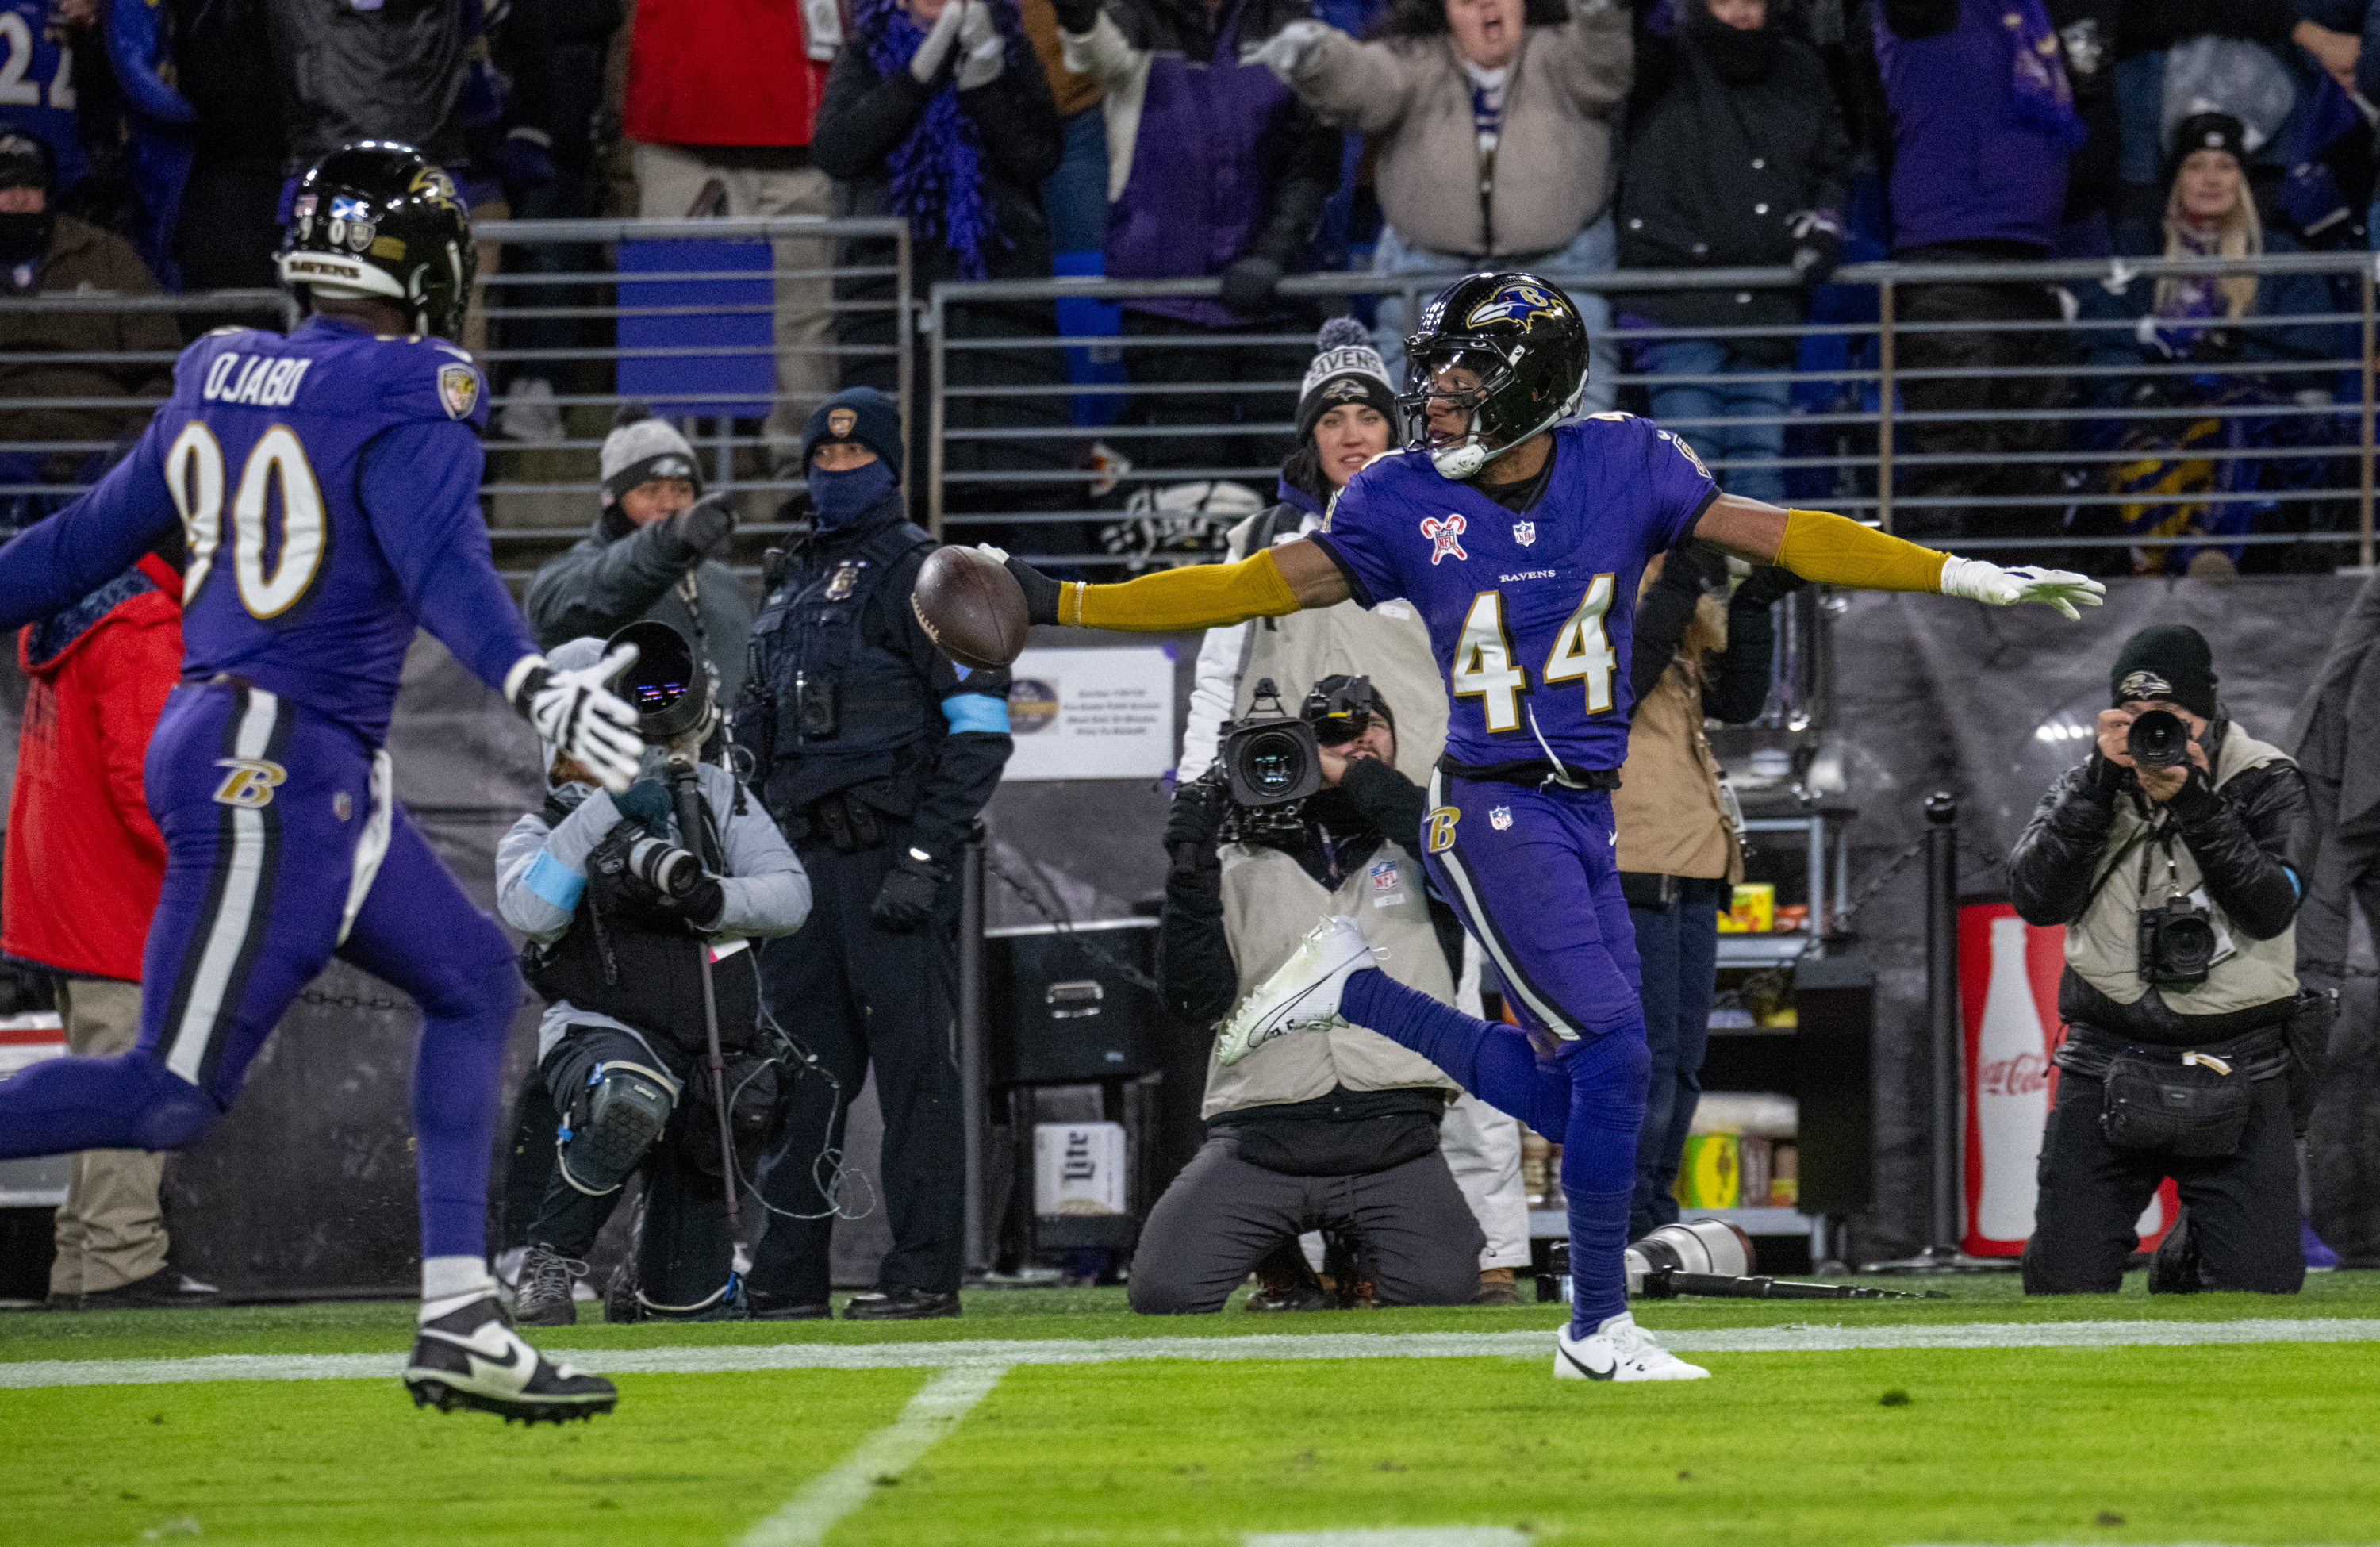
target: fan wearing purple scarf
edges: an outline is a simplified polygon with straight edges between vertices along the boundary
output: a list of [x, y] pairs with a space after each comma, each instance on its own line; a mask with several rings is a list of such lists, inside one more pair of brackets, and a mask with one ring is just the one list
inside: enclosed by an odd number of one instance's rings
[[[913, 292], [920, 297], [938, 280], [1048, 277], [1053, 262], [1038, 189], [1062, 160], [1062, 138], [1047, 77], [1023, 31], [1014, 0], [854, 0], [852, 38], [834, 62], [813, 131], [811, 160], [835, 181], [838, 214], [905, 217], [912, 234]], [[1027, 348], [959, 352], [951, 357], [952, 385], [1046, 385], [1050, 396], [952, 400], [966, 421], [952, 423], [953, 496], [965, 498], [971, 471], [1056, 470], [1063, 441], [1062, 361], [1055, 351]], [[837, 264], [878, 271], [837, 281], [837, 340], [844, 347], [842, 384], [899, 391], [891, 241], [853, 238], [839, 243]], [[954, 337], [1050, 337], [1056, 331], [1050, 302], [956, 306], [948, 324]], [[977, 420], [985, 427], [1048, 429], [1048, 440], [970, 441], [963, 434]], [[1010, 482], [996, 493], [1021, 499], [1051, 498], [1051, 491]]]

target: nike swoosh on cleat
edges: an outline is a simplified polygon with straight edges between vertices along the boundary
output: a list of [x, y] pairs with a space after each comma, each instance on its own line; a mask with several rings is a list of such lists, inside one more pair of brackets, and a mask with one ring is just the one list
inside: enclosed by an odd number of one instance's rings
[[516, 1344], [506, 1346], [503, 1358], [498, 1358], [472, 1341], [448, 1334], [422, 1328], [420, 1335], [435, 1339], [459, 1348], [474, 1360], [496, 1370], [514, 1370], [519, 1366], [523, 1347]]
[[1578, 1358], [1567, 1346], [1558, 1343], [1558, 1353], [1589, 1380], [1610, 1381], [1616, 1377], [1618, 1367], [1616, 1359], [1612, 1369], [1599, 1372]]

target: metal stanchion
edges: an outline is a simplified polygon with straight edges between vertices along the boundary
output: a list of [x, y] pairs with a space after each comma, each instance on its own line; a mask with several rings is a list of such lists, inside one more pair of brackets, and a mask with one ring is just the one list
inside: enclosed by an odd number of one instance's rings
[[963, 1139], [965, 1152], [963, 1235], [965, 1271], [971, 1275], [987, 1272], [990, 1261], [985, 1236], [984, 1185], [984, 1151], [987, 1086], [984, 1053], [983, 957], [985, 859], [986, 830], [979, 821], [962, 853], [957, 1004], [958, 1058], [962, 1087]]
[[1931, 1193], [1929, 1244], [1914, 1257], [1868, 1264], [1868, 1273], [1934, 1273], [2005, 1270], [2014, 1261], [1967, 1258], [1958, 1249], [1961, 1223], [1961, 1005], [1958, 981], [1957, 873], [1957, 800], [1949, 792], [1938, 790], [1925, 799], [1927, 1024], [1930, 1056], [1929, 1146]]

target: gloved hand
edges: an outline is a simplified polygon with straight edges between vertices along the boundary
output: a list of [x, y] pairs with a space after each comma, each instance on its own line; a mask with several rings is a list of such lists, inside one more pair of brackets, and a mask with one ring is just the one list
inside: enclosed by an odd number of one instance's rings
[[1095, 27], [1100, 9], [1099, 0], [1053, 0], [1053, 7], [1060, 28], [1064, 31], [1079, 36], [1088, 34]]
[[916, 932], [930, 920], [949, 871], [913, 847], [898, 859], [883, 883], [869, 912], [872, 923], [888, 932], [902, 934]]
[[1723, 588], [1727, 579], [1727, 565], [1723, 555], [1704, 551], [1690, 543], [1683, 543], [1668, 551], [1656, 586], [1692, 591], [1698, 595]]
[[516, 208], [522, 194], [552, 182], [555, 176], [551, 138], [545, 131], [526, 126], [515, 127], [497, 148], [497, 177]]
[[1059, 622], [1059, 607], [1062, 593], [1062, 582], [1047, 576], [992, 544], [979, 543], [978, 550], [1001, 561], [1020, 584], [1026, 597], [1029, 624], [1055, 624]]
[[1176, 786], [1162, 840], [1167, 854], [1173, 855], [1186, 847], [1211, 857], [1229, 802], [1225, 788], [1201, 779]]
[[968, 0], [959, 35], [960, 60], [954, 82], [961, 92], [977, 90], [1000, 77], [1004, 65], [1004, 42], [995, 26], [989, 0]]
[[917, 83], [930, 88], [935, 85], [956, 43], [965, 7], [957, 0], [949, 0], [910, 62], [909, 72]]
[[735, 531], [737, 518], [728, 495], [716, 493], [678, 512], [671, 518], [673, 534], [686, 549], [703, 559], [722, 556]]
[[1226, 309], [1241, 316], [1254, 316], [1271, 310], [1275, 302], [1276, 289], [1284, 273], [1281, 264], [1269, 259], [1250, 253], [1237, 260], [1227, 268], [1221, 277], [1221, 302]]
[[1329, 29], [1321, 20], [1299, 19], [1288, 22], [1279, 32], [1258, 43], [1243, 45], [1239, 62], [1244, 66], [1261, 64], [1285, 84], [1294, 88], [1296, 75], [1309, 60]]
[[662, 781], [652, 778], [640, 778], [624, 792], [613, 795], [613, 804], [623, 819], [637, 821], [650, 836], [661, 837], [668, 834], [673, 805], [671, 792]]
[[607, 685], [637, 662], [638, 647], [624, 643], [591, 666], [557, 673], [539, 659], [515, 688], [514, 706], [523, 712], [542, 740], [561, 748], [615, 795], [627, 789], [639, 772], [643, 750], [634, 708], [612, 692]]
[[2033, 566], [2004, 567], [1981, 560], [1953, 556], [1946, 561], [1939, 581], [1939, 594], [1976, 600], [1998, 607], [2034, 601], [2054, 608], [2070, 619], [2080, 619], [2076, 605], [2102, 606], [2105, 588], [2101, 582], [2073, 572]]
[[1844, 238], [1843, 227], [1831, 211], [1803, 211], [1791, 213], [1787, 218], [1788, 229], [1796, 245], [1790, 262], [1803, 284], [1813, 287], [1827, 283], [1841, 262]]
[[1803, 578], [1779, 566], [1761, 566], [1754, 568], [1751, 574], [1735, 591], [1730, 600], [1730, 606], [1765, 608], [1809, 583]]

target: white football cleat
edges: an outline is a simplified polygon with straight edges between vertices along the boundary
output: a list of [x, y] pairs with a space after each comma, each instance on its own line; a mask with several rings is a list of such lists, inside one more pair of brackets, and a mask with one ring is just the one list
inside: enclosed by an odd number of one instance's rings
[[1276, 1038], [1293, 1030], [1325, 1030], [1343, 1021], [1337, 1012], [1347, 978], [1375, 964], [1374, 951], [1354, 920], [1342, 915], [1324, 918], [1305, 937], [1288, 960], [1243, 1001], [1224, 1024], [1217, 1047], [1218, 1063], [1229, 1067]]
[[618, 1395], [611, 1381], [546, 1360], [513, 1330], [492, 1293], [472, 1298], [451, 1313], [419, 1322], [413, 1352], [402, 1378], [417, 1407], [433, 1406], [445, 1412], [467, 1407], [529, 1423], [582, 1419], [613, 1410]]
[[1627, 1311], [1603, 1321], [1591, 1335], [1574, 1340], [1567, 1324], [1559, 1331], [1553, 1369], [1556, 1378], [1629, 1382], [1708, 1379], [1708, 1370], [1684, 1362], [1659, 1346]]

